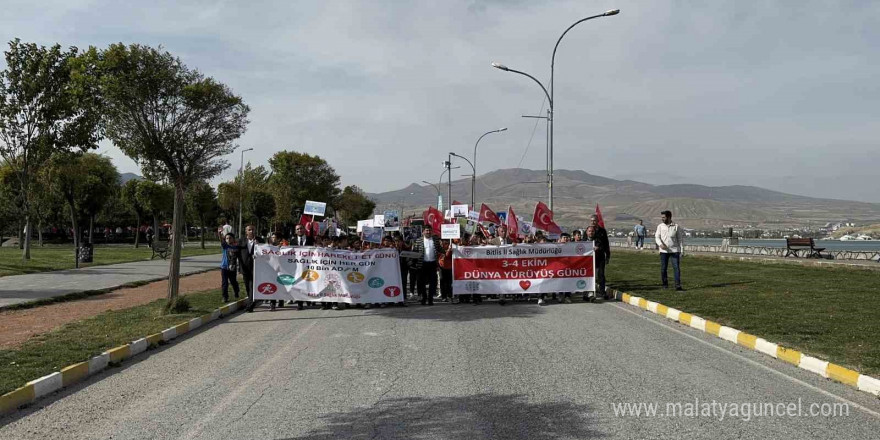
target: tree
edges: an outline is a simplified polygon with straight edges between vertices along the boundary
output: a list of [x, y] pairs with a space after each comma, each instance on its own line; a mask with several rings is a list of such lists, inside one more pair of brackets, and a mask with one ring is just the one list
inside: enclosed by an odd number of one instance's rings
[[275, 154], [269, 161], [272, 171], [272, 175], [269, 179], [269, 189], [275, 201], [275, 215], [280, 222], [299, 221], [293, 218], [294, 211], [303, 207], [306, 200], [310, 200], [329, 203], [336, 199], [340, 192], [338, 187], [340, 179], [333, 168], [322, 158], [303, 153], [282, 151]]
[[[245, 132], [249, 108], [227, 86], [185, 66], [179, 59], [168, 53], [145, 46], [114, 44], [104, 51], [101, 62], [101, 92], [107, 105], [106, 120], [106, 134], [128, 156], [137, 162], [147, 176], [164, 178], [174, 186], [173, 235], [181, 238], [184, 215], [186, 189], [193, 183], [214, 177], [230, 165], [221, 157], [234, 151], [233, 142]], [[185, 308], [185, 303], [178, 304], [181, 239], [176, 238], [173, 242], [169, 274], [167, 310]]]
[[255, 221], [255, 233], [259, 234], [261, 230], [261, 226], [270, 221], [275, 215], [275, 203], [271, 193], [265, 190], [257, 190], [252, 192], [250, 199], [251, 200], [249, 210], [251, 216]]
[[140, 202], [137, 195], [140, 180], [136, 179], [131, 179], [124, 184], [121, 189], [121, 195], [122, 203], [128, 208], [130, 212], [134, 213], [136, 218], [135, 224], [136, 228], [135, 235], [135, 248], [139, 248], [140, 231], [140, 227], [142, 223], [142, 219], [146, 217], [149, 213]]
[[373, 212], [376, 206], [374, 202], [368, 198], [360, 188], [354, 185], [350, 185], [345, 187], [341, 194], [334, 204], [337, 217], [341, 220], [344, 225], [355, 225], [357, 221], [369, 217]]
[[108, 157], [92, 153], [86, 153], [76, 159], [82, 170], [81, 174], [83, 178], [80, 183], [83, 195], [81, 208], [89, 221], [89, 232], [88, 236], [89, 244], [93, 243], [94, 221], [98, 213], [105, 208], [119, 190], [119, 174], [116, 168]]
[[9, 42], [9, 49], [5, 54], [7, 68], [0, 73], [0, 154], [13, 169], [20, 195], [26, 233], [24, 238], [22, 260], [30, 260], [31, 212], [31, 182], [37, 170], [43, 167], [53, 154], [76, 149], [83, 151], [95, 148], [101, 138], [99, 113], [94, 96], [84, 86], [85, 82], [75, 80], [71, 73], [72, 61], [77, 55], [76, 47], [64, 52], [58, 44], [48, 48], [31, 43], [22, 43], [17, 39]]
[[240, 186], [233, 181], [231, 182], [226, 182], [218, 184], [217, 193], [218, 205], [223, 212], [230, 224], [234, 224], [239, 215]]
[[201, 248], [205, 249], [205, 237], [209, 220], [215, 220], [219, 210], [216, 193], [211, 185], [204, 181], [200, 181], [191, 186], [186, 196], [187, 209], [191, 216], [199, 221], [199, 225], [201, 229]]
[[159, 235], [159, 218], [162, 213], [167, 213], [173, 209], [174, 191], [169, 185], [162, 185], [151, 181], [145, 180], [139, 182], [137, 186], [136, 198], [138, 203], [144, 210], [152, 216], [153, 220], [153, 224], [154, 244]]

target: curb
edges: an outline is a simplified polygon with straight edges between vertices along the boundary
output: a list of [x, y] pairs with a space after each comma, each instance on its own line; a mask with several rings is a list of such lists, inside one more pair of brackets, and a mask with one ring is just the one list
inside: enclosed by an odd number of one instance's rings
[[781, 360], [803, 369], [874, 395], [880, 397], [880, 379], [865, 375], [841, 366], [804, 354], [799, 351], [770, 342], [758, 337], [670, 307], [616, 290], [612, 290], [615, 298], [625, 303], [664, 317], [690, 327], [718, 337], [745, 348], [753, 350]]
[[208, 314], [198, 317], [124, 345], [112, 348], [86, 361], [67, 366], [59, 371], [31, 381], [20, 388], [0, 396], [0, 416], [13, 412], [22, 406], [33, 403], [38, 399], [61, 389], [80, 382], [89, 377], [134, 356], [168, 342], [197, 328], [207, 323], [232, 314], [246, 306], [247, 299], [242, 299], [223, 306]]

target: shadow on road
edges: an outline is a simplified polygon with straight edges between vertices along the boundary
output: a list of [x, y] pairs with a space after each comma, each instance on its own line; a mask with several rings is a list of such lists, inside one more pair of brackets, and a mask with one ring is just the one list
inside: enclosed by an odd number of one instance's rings
[[369, 408], [348, 412], [331, 413], [321, 418], [324, 425], [302, 436], [290, 437], [285, 440], [304, 439], [411, 439], [462, 439], [489, 438], [538, 440], [568, 438], [587, 439], [607, 436], [595, 429], [596, 419], [588, 406], [562, 402], [533, 403], [524, 395], [507, 395], [481, 394], [472, 396], [420, 398], [412, 397], [384, 400]]

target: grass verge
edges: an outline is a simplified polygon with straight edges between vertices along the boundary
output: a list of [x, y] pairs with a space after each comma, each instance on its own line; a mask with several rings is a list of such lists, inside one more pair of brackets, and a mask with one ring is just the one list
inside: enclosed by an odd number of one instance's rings
[[[59, 270], [71, 269], [75, 267], [73, 245], [57, 246], [35, 247], [31, 248], [31, 260], [25, 263], [21, 259], [21, 250], [14, 248], [0, 248], [0, 277]], [[131, 246], [106, 246], [96, 245], [94, 249], [93, 263], [81, 263], [79, 267], [87, 267], [120, 263], [149, 260], [152, 254], [151, 249], [145, 246], [138, 248]], [[182, 250], [182, 256], [188, 256], [220, 254], [220, 247], [206, 247], [206, 249], [191, 245]]]
[[72, 364], [84, 361], [107, 350], [127, 343], [211, 312], [224, 304], [219, 289], [185, 295], [191, 308], [188, 312], [176, 314], [162, 314], [166, 299], [157, 300], [147, 304], [117, 311], [109, 311], [91, 318], [65, 325], [49, 333], [33, 338], [17, 349], [0, 350], [0, 395], [16, 389], [29, 381], [46, 375]]
[[[659, 256], [652, 252], [623, 252], [614, 253], [607, 271], [608, 284], [616, 289], [679, 309], [758, 336], [768, 340], [876, 377], [880, 376], [880, 307], [880, 273], [855, 269], [725, 261], [712, 257], [687, 256], [682, 260], [681, 271], [685, 292], [660, 289]], [[668, 275], [672, 278], [671, 264]]]

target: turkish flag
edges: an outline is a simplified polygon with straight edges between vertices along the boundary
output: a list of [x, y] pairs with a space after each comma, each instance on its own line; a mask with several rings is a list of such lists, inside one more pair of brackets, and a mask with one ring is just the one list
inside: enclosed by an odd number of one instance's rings
[[464, 204], [460, 202], [456, 200], [455, 199], [452, 203], [452, 205], [461, 205]]
[[562, 232], [558, 225], [552, 221], [553, 213], [543, 202], [538, 202], [536, 205], [533, 221], [534, 226], [540, 229], [550, 232], [550, 233], [561, 234]]
[[429, 207], [423, 214], [423, 218], [425, 226], [431, 227], [433, 231], [437, 234], [441, 234], [441, 226], [444, 220], [444, 216], [442, 212], [433, 207]]
[[299, 224], [303, 226], [304, 229], [307, 236], [318, 236], [320, 233], [320, 226], [319, 222], [313, 220], [313, 216], [304, 214], [301, 216]]
[[518, 221], [514, 212], [511, 205], [509, 206], [506, 220], [507, 224], [507, 228], [509, 236], [512, 240], [517, 240], [519, 233], [519, 228]]
[[499, 225], [502, 223], [495, 212], [489, 208], [486, 204], [481, 204], [478, 222], [488, 221], [494, 224]]
[[605, 226], [602, 214], [599, 207], [598, 203], [597, 202], [595, 213], [597, 217], [597, 221], [599, 226], [603, 228], [605, 228]]

